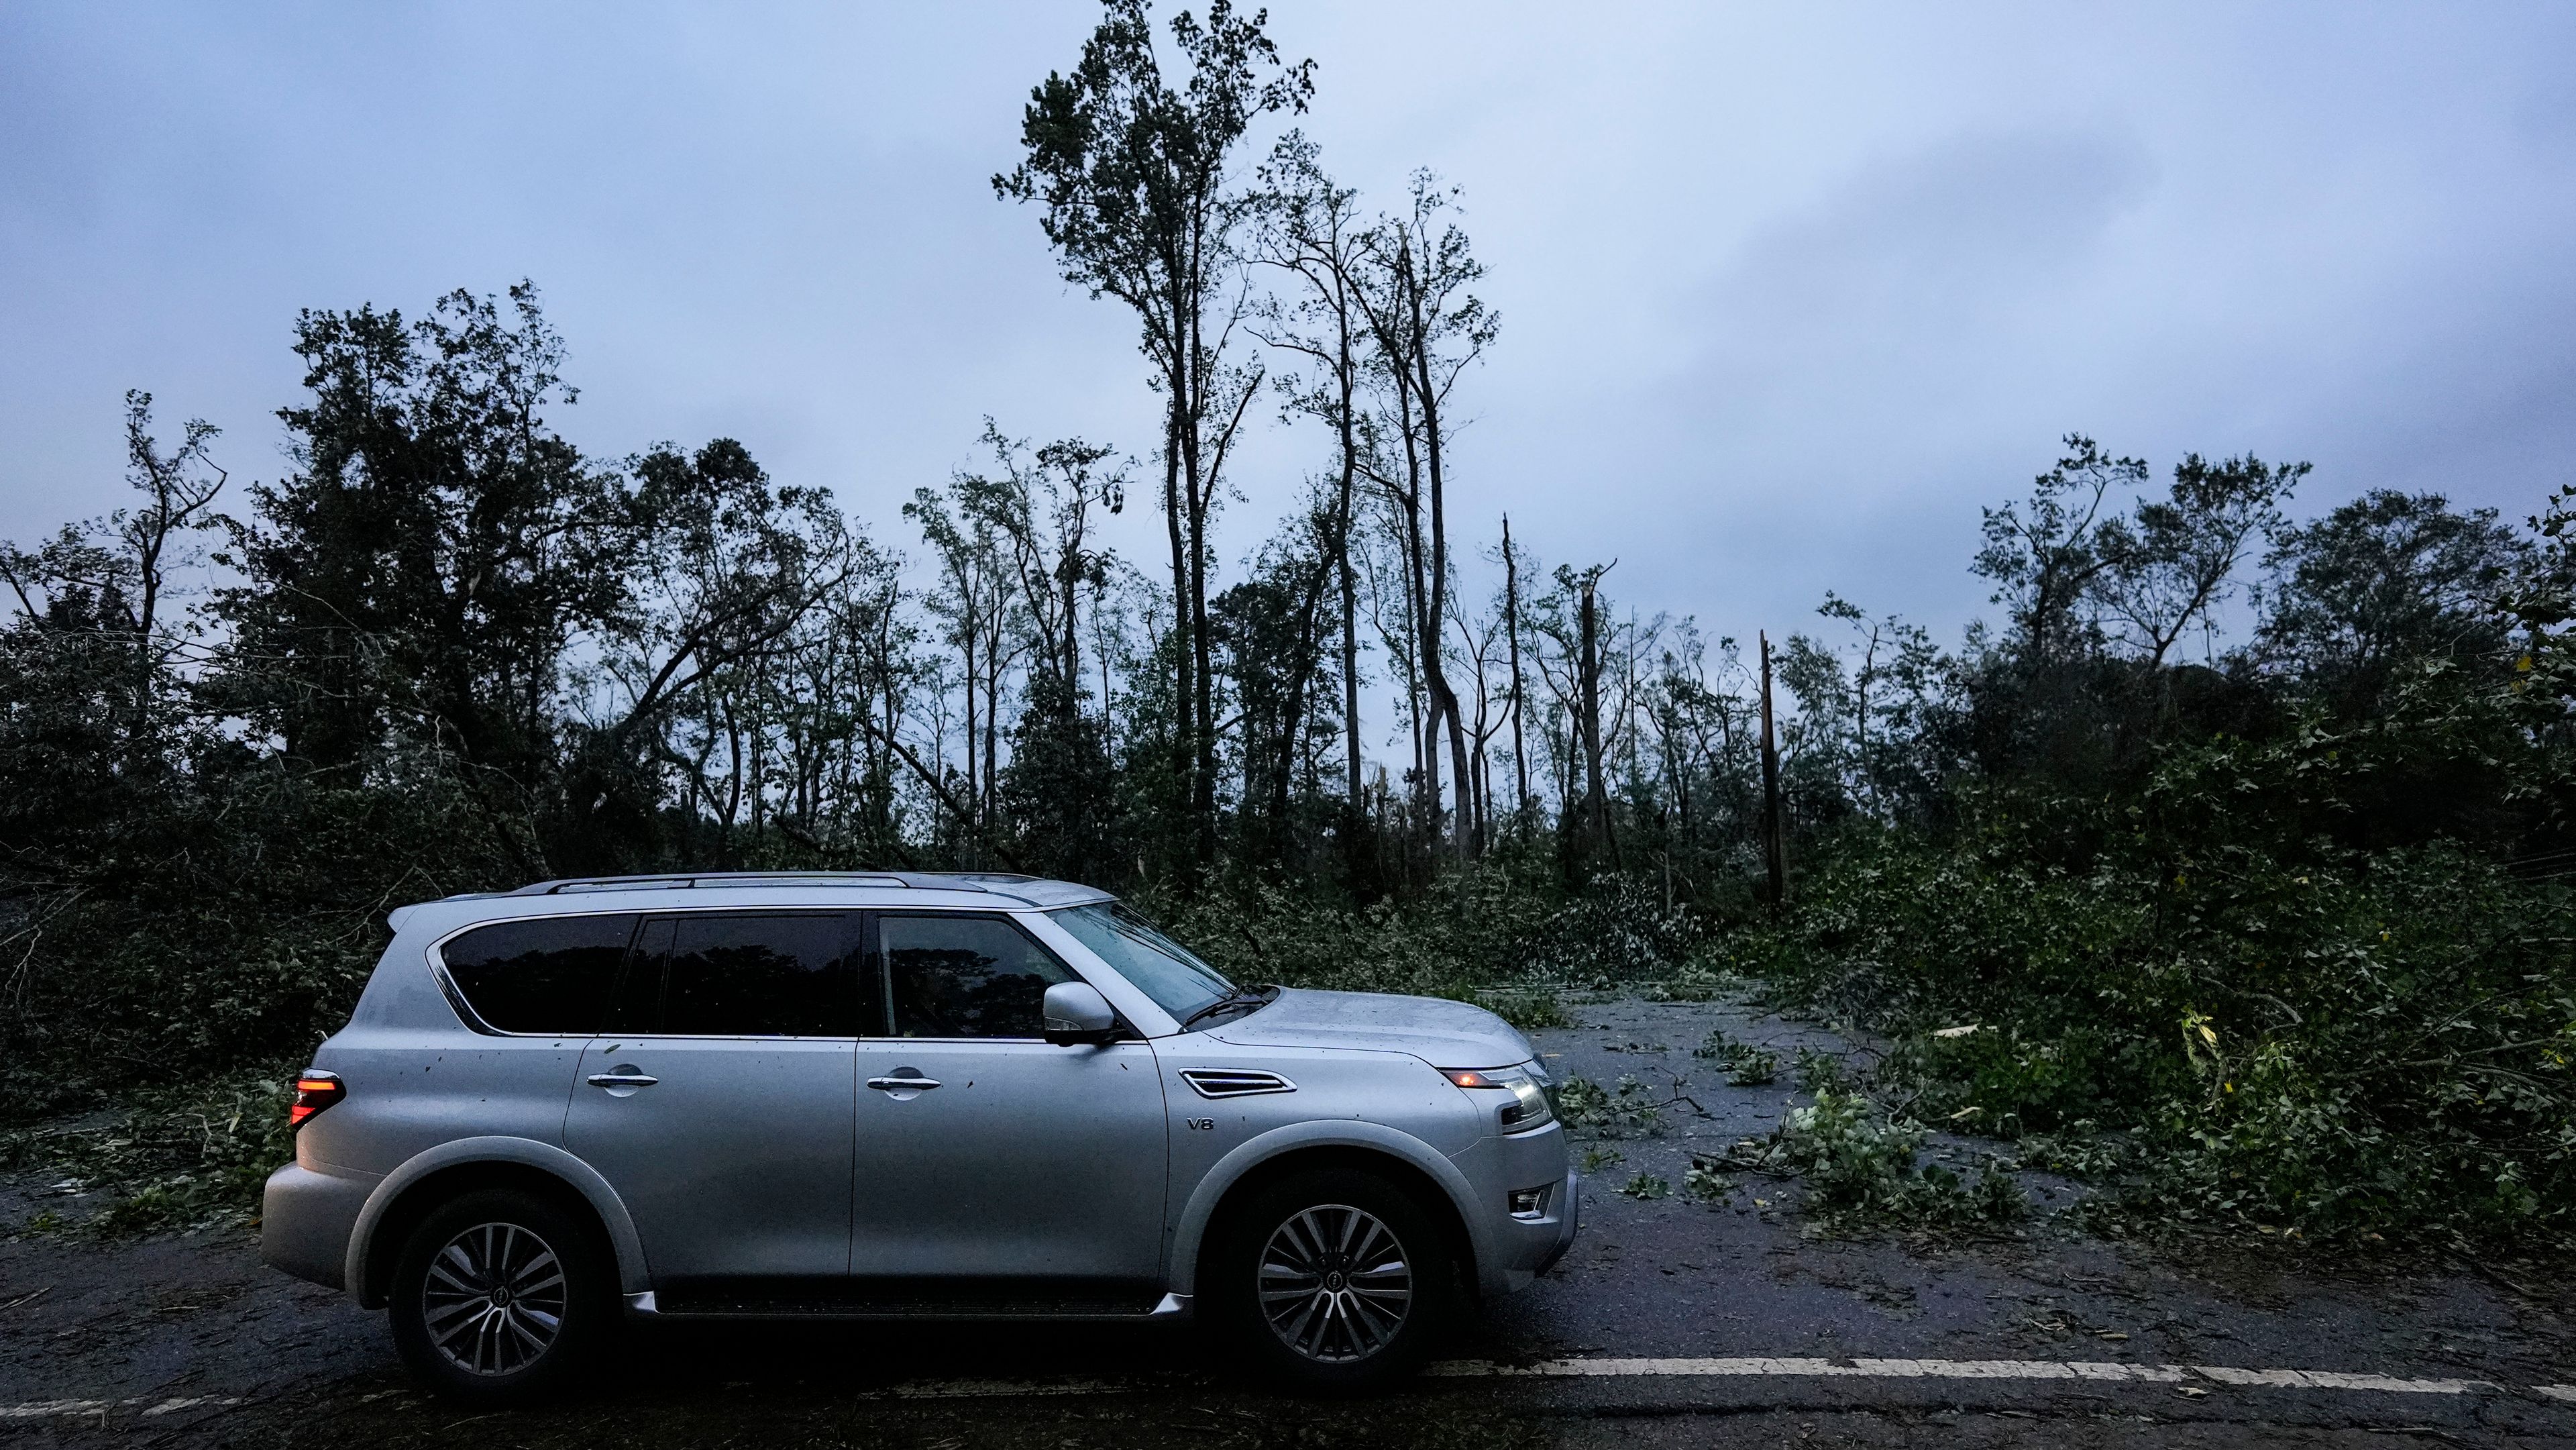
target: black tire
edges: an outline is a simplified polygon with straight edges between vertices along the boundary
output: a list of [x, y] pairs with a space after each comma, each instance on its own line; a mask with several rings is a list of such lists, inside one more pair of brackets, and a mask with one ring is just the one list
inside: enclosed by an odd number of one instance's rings
[[1260, 1188], [1227, 1213], [1202, 1275], [1201, 1300], [1256, 1377], [1286, 1389], [1309, 1394], [1357, 1394], [1384, 1388], [1417, 1370], [1449, 1323], [1457, 1300], [1457, 1253], [1441, 1223], [1411, 1192], [1378, 1175], [1352, 1168], [1301, 1172]]
[[543, 1197], [512, 1189], [485, 1189], [464, 1194], [432, 1211], [408, 1236], [396, 1265], [389, 1302], [393, 1338], [408, 1370], [429, 1389], [460, 1402], [493, 1409], [539, 1399], [570, 1386], [593, 1362], [616, 1325], [615, 1282], [595, 1225]]

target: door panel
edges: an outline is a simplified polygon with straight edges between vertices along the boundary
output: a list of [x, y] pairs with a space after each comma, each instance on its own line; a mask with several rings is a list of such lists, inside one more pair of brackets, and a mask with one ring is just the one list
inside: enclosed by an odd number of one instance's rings
[[[632, 1215], [656, 1285], [701, 1278], [842, 1276], [848, 1271], [854, 1045], [850, 1041], [629, 1036], [596, 1038], [585, 1053], [564, 1130], [567, 1147], [609, 1179]], [[592, 1085], [591, 1076], [641, 1075], [657, 1080], [646, 1086]]]
[[565, 1124], [565, 1145], [608, 1178], [633, 1216], [656, 1287], [679, 1287], [691, 1280], [843, 1278], [848, 1273], [856, 1032], [861, 1014], [859, 916], [843, 913], [711, 912], [656, 919], [645, 926], [617, 998], [616, 1019], [585, 1051]]
[[[851, 1272], [862, 1277], [916, 1280], [1086, 1280], [1152, 1283], [1160, 1274], [1168, 1153], [1162, 1089], [1151, 1046], [1140, 1042], [1070, 1048], [1023, 1040], [870, 1040], [861, 1043]], [[936, 1080], [937, 1088], [870, 1088], [868, 1080]]]

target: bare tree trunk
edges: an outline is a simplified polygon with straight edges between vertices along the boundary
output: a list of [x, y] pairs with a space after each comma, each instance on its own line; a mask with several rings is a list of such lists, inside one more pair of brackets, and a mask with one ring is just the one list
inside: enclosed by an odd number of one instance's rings
[[1855, 730], [1854, 769], [1859, 779], [1860, 792], [1873, 819], [1877, 814], [1877, 793], [1873, 776], [1869, 766], [1869, 697], [1874, 675], [1880, 632], [1877, 624], [1872, 624], [1864, 647], [1863, 658], [1855, 675]]
[[[1431, 683], [1436, 725], [1445, 723], [1456, 801], [1453, 846], [1460, 862], [1473, 861], [1479, 849], [1472, 772], [1460, 700], [1436, 658], [1431, 662]], [[1436, 637], [1432, 644], [1435, 658], [1439, 648]]]
[[[1422, 740], [1422, 674], [1422, 668], [1411, 653], [1404, 660], [1404, 727], [1414, 739], [1414, 819], [1422, 819]], [[1412, 586], [1406, 581], [1406, 592], [1412, 592]]]
[[1001, 661], [997, 640], [987, 639], [984, 729], [983, 794], [978, 800], [979, 819], [988, 822], [992, 819], [997, 798], [997, 746], [999, 705], [998, 696]]
[[1431, 627], [1425, 656], [1426, 676], [1436, 710], [1445, 716], [1458, 802], [1455, 847], [1461, 862], [1474, 860], [1478, 847], [1468, 750], [1458, 697], [1440, 661], [1440, 633], [1446, 613], [1447, 593], [1444, 450], [1437, 389], [1430, 372], [1431, 343], [1421, 305], [1420, 285], [1408, 288], [1415, 384], [1420, 391], [1429, 487], [1431, 545], [1429, 610]]
[[[1425, 582], [1422, 576], [1422, 546], [1417, 491], [1409, 481], [1407, 494], [1401, 501], [1403, 531], [1400, 541], [1403, 556], [1401, 569], [1408, 636], [1405, 664], [1408, 713], [1414, 757], [1413, 795], [1417, 821], [1427, 809], [1437, 817], [1437, 763], [1430, 744], [1437, 724], [1424, 699], [1424, 604]], [[1416, 473], [1414, 462], [1408, 457], [1408, 475]], [[1408, 435], [1408, 454], [1413, 445]], [[1409, 417], [1404, 424], [1409, 433]]]
[[1761, 751], [1765, 798], [1763, 833], [1770, 903], [1776, 912], [1784, 903], [1785, 881], [1782, 810], [1773, 714], [1771, 653], [1766, 632], [1760, 635], [1761, 707]]
[[1580, 689], [1582, 712], [1580, 724], [1586, 775], [1589, 828], [1596, 845], [1609, 845], [1611, 830], [1603, 771], [1598, 692], [1599, 668], [1595, 580], [1587, 575], [1582, 584], [1580, 604]]
[[1341, 445], [1341, 475], [1339, 479], [1335, 547], [1341, 602], [1341, 664], [1348, 801], [1357, 810], [1363, 791], [1358, 669], [1357, 582], [1349, 552], [1354, 528], [1357, 462], [1353, 415], [1355, 382], [1348, 323], [1344, 321], [1339, 330], [1339, 430]]
[[[1480, 849], [1492, 836], [1491, 765], [1488, 744], [1491, 732], [1489, 724], [1490, 701], [1485, 659], [1481, 649], [1475, 659], [1475, 679], [1477, 710], [1472, 740], [1474, 823], [1476, 840]], [[1490, 648], [1489, 639], [1483, 648]]]
[[1575, 799], [1575, 777], [1583, 757], [1581, 725], [1570, 710], [1565, 725], [1566, 739], [1557, 774], [1560, 818], [1569, 819]]
[[1174, 609], [1175, 651], [1173, 767], [1194, 804], [1198, 795], [1192, 778], [1196, 769], [1196, 700], [1191, 643], [1190, 576], [1184, 510], [1180, 497], [1181, 473], [1182, 402], [1175, 387], [1167, 423], [1165, 509], [1170, 546]]
[[1364, 790], [1359, 709], [1358, 644], [1356, 625], [1357, 591], [1355, 574], [1348, 557], [1348, 531], [1346, 527], [1340, 566], [1342, 604], [1343, 608], [1341, 654], [1347, 782], [1348, 797], [1354, 809], [1359, 808]]
[[1193, 723], [1197, 758], [1192, 775], [1197, 864], [1203, 872], [1213, 866], [1216, 853], [1216, 746], [1212, 691], [1212, 654], [1207, 609], [1206, 551], [1207, 501], [1193, 498], [1190, 513], [1191, 648], [1195, 696]]
[[724, 725], [728, 748], [729, 776], [726, 795], [723, 838], [728, 862], [734, 854], [735, 828], [742, 805], [743, 755], [741, 735], [732, 702], [728, 697], [723, 707]]
[[1077, 624], [1079, 581], [1079, 541], [1077, 537], [1074, 554], [1061, 562], [1060, 571], [1064, 576], [1062, 606], [1064, 619], [1062, 679], [1068, 697], [1067, 706], [1069, 712], [1078, 713], [1078, 692], [1081, 681]]
[[1422, 697], [1414, 702], [1417, 806], [1434, 836], [1438, 835], [1441, 800], [1437, 744], [1440, 721], [1440, 697], [1432, 683], [1442, 624], [1431, 611], [1432, 591], [1422, 517], [1424, 467], [1415, 413], [1416, 398], [1408, 371], [1396, 368], [1398, 424], [1405, 448], [1406, 476], [1401, 503], [1404, 527], [1403, 543], [1408, 616], [1413, 645], [1408, 684]]
[[[1267, 800], [1271, 820], [1277, 825], [1283, 843], [1292, 799], [1293, 774], [1301, 753], [1299, 748], [1313, 675], [1322, 654], [1315, 627], [1332, 563], [1320, 557], [1300, 596], [1294, 637], [1298, 642], [1298, 654], [1284, 696], [1277, 758]], [[1252, 782], [1248, 778], [1247, 807], [1254, 798], [1249, 792]], [[1329, 516], [1322, 525], [1331, 528]]]
[[1506, 618], [1511, 676], [1511, 719], [1517, 793], [1514, 800], [1513, 817], [1517, 820], [1526, 809], [1530, 795], [1523, 732], [1523, 682], [1520, 649], [1516, 556], [1513, 550], [1507, 512], [1502, 519], [1504, 560], [1506, 567]]
[[960, 574], [960, 587], [964, 594], [964, 621], [963, 636], [965, 727], [964, 753], [966, 780], [965, 799], [970, 813], [963, 824], [970, 839], [980, 826], [980, 797], [977, 768], [978, 720], [976, 704], [976, 664], [977, 624], [971, 580]]
[[765, 776], [769, 733], [765, 721], [755, 718], [751, 739], [749, 834], [756, 845], [767, 817], [766, 807]]
[[1288, 225], [1263, 259], [1300, 277], [1306, 285], [1312, 310], [1303, 315], [1329, 320], [1327, 335], [1303, 331], [1287, 314], [1269, 313], [1281, 330], [1263, 341], [1303, 353], [1327, 370], [1331, 392], [1300, 404], [1307, 411], [1329, 415], [1340, 449], [1339, 476], [1326, 530], [1327, 564], [1335, 570], [1341, 608], [1341, 669], [1346, 804], [1356, 814], [1364, 793], [1357, 671], [1357, 578], [1350, 556], [1359, 461], [1355, 401], [1360, 385], [1354, 323], [1356, 238], [1351, 230], [1356, 192], [1335, 186], [1316, 163], [1312, 143], [1301, 142], [1284, 156], [1286, 185], [1277, 192]]

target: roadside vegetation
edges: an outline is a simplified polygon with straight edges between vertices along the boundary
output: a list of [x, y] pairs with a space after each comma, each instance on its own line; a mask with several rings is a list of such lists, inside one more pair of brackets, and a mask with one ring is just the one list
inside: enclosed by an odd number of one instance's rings
[[[1974, 802], [1961, 840], [1892, 832], [1845, 840], [1807, 883], [1810, 899], [1780, 927], [1753, 932], [1747, 943], [1781, 1001], [1860, 1015], [1899, 1040], [1879, 1074], [1918, 1118], [2011, 1140], [2031, 1165], [2067, 1169], [2114, 1190], [2093, 1211], [2124, 1224], [2209, 1223], [2317, 1238], [2428, 1240], [2463, 1248], [2526, 1236], [2564, 1240], [2576, 1191], [2576, 975], [2568, 960], [2576, 923], [2565, 891], [2442, 838], [2372, 849], [2335, 842], [2332, 824], [2367, 821], [2348, 793], [2384, 789], [2390, 777], [2512, 757], [2511, 731], [2431, 740], [2463, 723], [2456, 718], [2339, 731], [2309, 722], [2275, 742], [2218, 741], [2171, 754], [2128, 801], [2059, 803], [2053, 811], [2008, 798]], [[2070, 861], [2066, 843], [2087, 833], [2096, 839]]]
[[[1797, 1173], [1835, 1221], [1986, 1225], [2013, 1218], [2004, 1169], [1921, 1164], [1926, 1127], [1983, 1136], [2002, 1158], [2090, 1179], [2095, 1223], [2459, 1247], [2565, 1242], [2576, 1227], [2576, 1036], [2570, 510], [2563, 493], [2526, 529], [2430, 493], [2349, 492], [2295, 464], [2192, 455], [2158, 469], [2075, 436], [2026, 488], [2000, 484], [1973, 559], [1997, 613], [1952, 641], [1834, 594], [1787, 636], [1622, 605], [1604, 562], [1543, 562], [1446, 452], [1500, 329], [1452, 191], [1427, 174], [1375, 201], [1338, 182], [1295, 126], [1316, 78], [1234, 10], [1165, 23], [1120, 0], [1072, 66], [1031, 93], [1024, 160], [994, 186], [1083, 292], [1132, 316], [1165, 424], [1147, 447], [1018, 439], [996, 421], [893, 517], [853, 519], [824, 491], [776, 481], [733, 439], [591, 455], [555, 431], [576, 359], [531, 288], [301, 314], [292, 334], [305, 385], [277, 413], [291, 447], [272, 477], [233, 479], [213, 426], [160, 427], [145, 393], [127, 400], [128, 507], [0, 551], [0, 1164], [121, 1204], [103, 1224], [150, 1227], [247, 1210], [262, 1167], [286, 1152], [277, 1082], [346, 1013], [400, 902], [569, 874], [775, 868], [1024, 869], [1118, 889], [1247, 980], [1449, 995], [1548, 1026], [1571, 991], [1698, 997], [1751, 988], [1894, 1044], [1865, 1079], [1713, 1041], [1711, 1075], [1749, 1086], [1791, 1074], [1812, 1104], [1746, 1156], [1633, 1192], [1711, 1198], [1741, 1171]], [[1566, 1114], [1607, 1145], [1655, 1129], [1652, 1088], [1568, 1084]], [[1239, 431], [1275, 417], [1310, 453], [1302, 484], [1229, 473]], [[1132, 503], [1164, 511], [1171, 558], [1127, 560], [1100, 544], [1100, 520]], [[1284, 520], [1267, 541], [1219, 538], [1220, 502], [1241, 492]]]
[[98, 1111], [0, 1129], [0, 1173], [29, 1176], [25, 1188], [40, 1206], [25, 1222], [7, 1228], [38, 1233], [73, 1231], [117, 1235], [238, 1224], [254, 1213], [266, 1175], [294, 1154], [286, 1113], [292, 1096], [285, 1080], [293, 1068], [251, 1064], [209, 1081], [138, 1088], [107, 1100]]

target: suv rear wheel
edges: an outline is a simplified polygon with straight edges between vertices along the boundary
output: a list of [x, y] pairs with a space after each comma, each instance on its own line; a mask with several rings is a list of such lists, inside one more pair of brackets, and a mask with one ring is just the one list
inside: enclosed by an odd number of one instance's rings
[[588, 1360], [614, 1320], [606, 1262], [588, 1225], [538, 1196], [516, 1190], [489, 1189], [465, 1194], [433, 1211], [412, 1231], [398, 1260], [390, 1297], [391, 1326], [399, 1353], [412, 1373], [435, 1391], [482, 1406], [517, 1403], [561, 1388]]
[[1297, 1174], [1261, 1189], [1231, 1217], [1204, 1289], [1217, 1316], [1263, 1376], [1292, 1388], [1328, 1394], [1376, 1389], [1413, 1371], [1423, 1361], [1452, 1304], [1455, 1263], [1448, 1237], [1414, 1196], [1384, 1178], [1360, 1170], [1332, 1169]]

